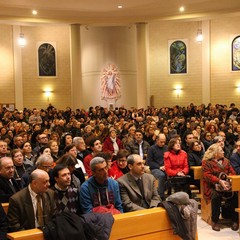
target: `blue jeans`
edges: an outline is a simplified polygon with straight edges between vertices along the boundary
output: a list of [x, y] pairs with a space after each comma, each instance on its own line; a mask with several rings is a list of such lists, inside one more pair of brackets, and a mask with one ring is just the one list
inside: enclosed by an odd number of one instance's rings
[[151, 170], [152, 175], [158, 180], [158, 192], [161, 198], [162, 198], [166, 197], [164, 196], [165, 186], [166, 180], [166, 176], [165, 172], [159, 169], [155, 169]]

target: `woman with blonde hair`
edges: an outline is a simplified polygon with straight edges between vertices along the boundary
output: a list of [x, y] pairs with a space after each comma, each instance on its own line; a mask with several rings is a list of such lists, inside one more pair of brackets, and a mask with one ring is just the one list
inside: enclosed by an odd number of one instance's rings
[[[230, 188], [229, 184], [226, 178], [223, 179], [221, 176], [235, 175], [236, 174], [230, 163], [228, 159], [224, 158], [224, 152], [221, 146], [217, 142], [216, 144], [211, 145], [205, 153], [203, 157], [202, 165], [203, 179], [203, 190], [204, 198], [211, 201], [212, 210], [211, 214], [212, 226], [213, 231], [220, 231], [220, 228], [218, 224], [220, 214], [221, 204], [224, 197], [224, 192], [228, 191]], [[234, 232], [238, 230], [238, 213], [234, 212], [238, 205], [237, 194], [235, 192], [232, 197], [228, 200], [229, 204], [229, 208], [228, 210], [231, 216], [232, 222], [231, 228]]]

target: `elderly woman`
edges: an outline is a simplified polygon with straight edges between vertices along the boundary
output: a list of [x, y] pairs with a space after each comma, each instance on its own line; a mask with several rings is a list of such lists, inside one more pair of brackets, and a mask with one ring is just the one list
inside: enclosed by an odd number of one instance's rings
[[103, 144], [103, 150], [104, 152], [108, 152], [112, 154], [113, 155], [117, 155], [118, 151], [123, 148], [121, 140], [117, 137], [116, 129], [112, 128], [110, 131], [109, 135], [106, 139]]
[[169, 141], [168, 146], [168, 152], [164, 152], [164, 161], [165, 171], [168, 177], [168, 179], [169, 187], [173, 187], [176, 193], [178, 191], [183, 191], [188, 193], [190, 197], [191, 194], [188, 183], [190, 179], [188, 173], [189, 173], [189, 169], [187, 153], [181, 149], [181, 146], [179, 138], [173, 138]]
[[[215, 231], [220, 231], [220, 228], [218, 224], [220, 213], [221, 203], [223, 199], [224, 192], [218, 190], [220, 189], [215, 187], [220, 185], [224, 190], [228, 190], [229, 186], [226, 180], [220, 178], [220, 173], [224, 173], [227, 175], [234, 175], [235, 172], [230, 163], [224, 156], [224, 152], [221, 146], [217, 142], [216, 144], [211, 145], [205, 153], [203, 159], [202, 163], [203, 179], [203, 188], [204, 198], [207, 200], [211, 200], [212, 212], [211, 211], [212, 229]], [[229, 211], [231, 215], [232, 220], [232, 224], [231, 229], [237, 232], [238, 228], [238, 214], [233, 210], [238, 206], [237, 195], [234, 193], [232, 198], [228, 199], [229, 203]]]

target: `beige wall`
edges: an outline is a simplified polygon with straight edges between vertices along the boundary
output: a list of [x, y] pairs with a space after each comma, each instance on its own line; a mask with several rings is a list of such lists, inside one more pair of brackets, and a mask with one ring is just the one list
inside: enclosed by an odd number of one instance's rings
[[12, 36], [13, 34], [11, 25], [0, 25], [0, 103], [13, 103], [15, 102], [14, 89], [14, 79], [13, 60], [13, 45]]
[[121, 98], [116, 102], [115, 106], [119, 106], [123, 105], [126, 107], [136, 106], [137, 102], [136, 79], [136, 31], [135, 27], [125, 27], [87, 27], [89, 28], [82, 27], [81, 29], [82, 73], [82, 83], [83, 88], [82, 90], [84, 102], [84, 107], [99, 105], [107, 107], [109, 103], [114, 103], [113, 99], [107, 101], [101, 100], [101, 81], [100, 81], [102, 70], [107, 64], [112, 63], [117, 66], [120, 74]]
[[[203, 46], [195, 41], [198, 24], [197, 22], [162, 22], [158, 23], [153, 23], [149, 24], [149, 59], [150, 91], [150, 96], [154, 95], [154, 103], [155, 107], [179, 105], [185, 105], [191, 102], [198, 104], [202, 102], [201, 89], [202, 88], [201, 73], [202, 62], [201, 59], [201, 47]], [[188, 74], [169, 75], [169, 64], [168, 60], [169, 56], [168, 43], [169, 40], [181, 40], [181, 39], [187, 42], [188, 58]], [[176, 85], [180, 85], [183, 89], [178, 98], [174, 90]]]
[[[164, 22], [148, 23], [148, 61], [147, 66], [149, 79], [146, 85], [149, 89], [147, 99], [154, 95], [154, 103], [155, 107], [179, 105], [186, 105], [193, 101], [196, 105], [202, 103], [204, 97], [202, 92], [206, 83], [202, 71], [206, 65], [206, 58], [202, 61], [203, 45], [195, 41], [198, 26], [199, 22], [175, 22]], [[70, 27], [66, 25], [46, 25], [42, 26], [23, 26], [22, 30], [27, 40], [27, 46], [21, 49], [22, 59], [23, 107], [31, 107], [43, 108], [47, 106], [48, 100], [44, 93], [45, 88], [49, 88], [53, 91], [48, 102], [59, 108], [64, 108], [72, 105], [72, 99], [77, 91], [71, 96], [70, 33]], [[81, 44], [82, 82], [79, 94], [82, 90], [80, 106], [85, 108], [96, 105], [106, 106], [114, 101], [105, 102], [101, 98], [100, 79], [103, 67], [110, 63], [116, 64], [120, 72], [122, 97], [117, 101], [115, 106], [137, 107], [137, 62], [136, 55], [137, 43], [136, 26], [127, 27], [81, 27]], [[210, 102], [215, 103], [229, 104], [233, 102], [240, 104], [239, 93], [235, 87], [240, 84], [240, 72], [231, 72], [231, 42], [234, 37], [240, 34], [237, 16], [232, 18], [214, 19], [209, 22], [210, 89]], [[15, 103], [15, 94], [13, 50], [13, 33], [11, 25], [0, 25], [0, 103]], [[39, 78], [37, 68], [37, 42], [55, 42], [57, 51], [57, 78]], [[186, 40], [188, 48], [188, 74], [169, 75], [168, 48], [168, 41], [182, 39]], [[174, 89], [176, 85], [181, 85], [183, 89], [178, 98]]]
[[239, 20], [236, 16], [236, 18], [228, 18], [215, 20], [211, 21], [211, 99], [212, 103], [221, 103], [230, 104], [232, 101], [238, 105], [240, 104], [240, 92], [238, 92], [236, 86], [240, 84], [240, 72], [231, 72], [231, 42], [236, 36], [240, 35], [239, 24]]
[[[70, 66], [70, 54], [69, 31], [69, 26], [45, 26], [31, 27], [25, 26], [27, 27], [22, 27], [22, 32], [23, 31], [27, 40], [27, 44], [22, 50], [23, 81], [23, 101], [24, 107], [33, 108], [31, 107], [43, 108], [48, 105], [48, 100], [44, 93], [44, 89], [48, 88], [52, 90], [52, 94], [49, 98], [49, 102], [50, 102], [55, 106], [59, 108], [64, 108], [71, 105], [71, 89]], [[37, 60], [37, 42], [53, 42], [56, 44], [57, 64], [57, 77], [38, 77]]]

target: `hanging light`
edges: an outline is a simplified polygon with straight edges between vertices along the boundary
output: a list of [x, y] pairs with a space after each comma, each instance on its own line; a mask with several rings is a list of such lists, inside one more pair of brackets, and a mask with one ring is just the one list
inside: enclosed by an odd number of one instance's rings
[[200, 43], [201, 42], [203, 41], [203, 37], [202, 33], [201, 22], [198, 22], [198, 27], [197, 32], [196, 41]]
[[24, 47], [26, 44], [26, 40], [24, 36], [24, 33], [22, 33], [22, 30], [19, 35], [18, 42], [18, 43], [20, 47]]
[[197, 32], [196, 41], [198, 42], [202, 42], [203, 40], [202, 30], [200, 29], [198, 29]]

